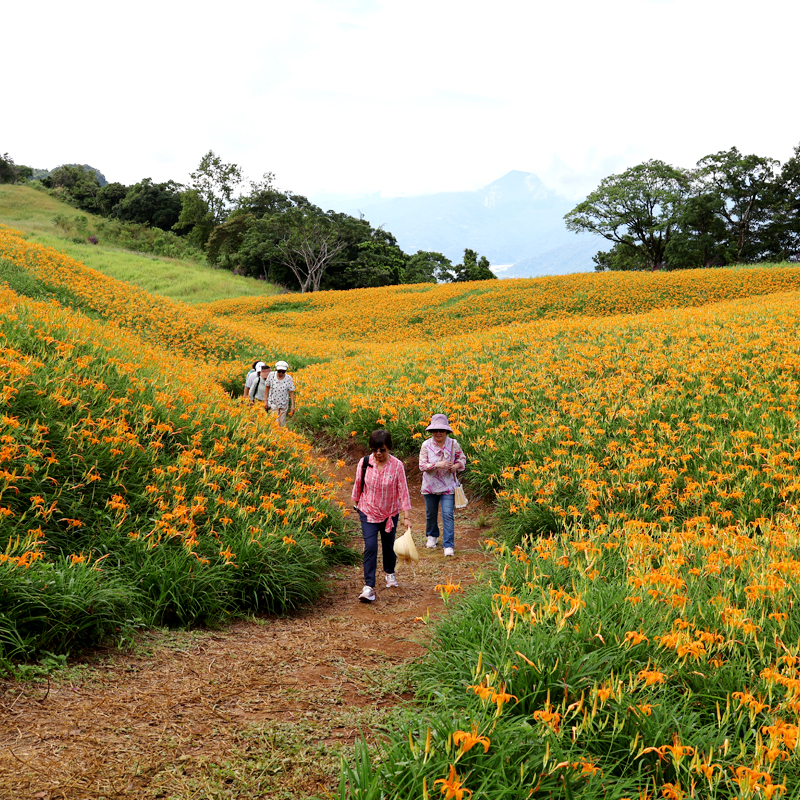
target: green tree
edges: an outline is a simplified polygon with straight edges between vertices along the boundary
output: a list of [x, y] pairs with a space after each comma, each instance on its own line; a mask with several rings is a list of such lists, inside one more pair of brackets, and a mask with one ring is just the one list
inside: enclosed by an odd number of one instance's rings
[[347, 243], [341, 235], [339, 228], [331, 218], [319, 209], [295, 207], [270, 218], [275, 235], [274, 244], [278, 259], [293, 273], [300, 287], [300, 292], [318, 291], [327, 268]]
[[800, 144], [795, 147], [794, 154], [782, 167], [777, 183], [775, 205], [773, 218], [766, 232], [766, 247], [771, 257], [777, 260], [789, 259], [800, 262]]
[[270, 217], [255, 218], [247, 219], [248, 214], [233, 214], [230, 221], [234, 229], [229, 231], [232, 239], [236, 237], [235, 220], [241, 216], [246, 226], [241, 241], [235, 249], [225, 247], [228, 231], [221, 232], [222, 241], [213, 248], [209, 248], [215, 255], [218, 265], [248, 276], [265, 280], [292, 290], [299, 290], [299, 284], [291, 270], [284, 264], [276, 245], [278, 233]]
[[445, 282], [463, 282], [496, 279], [496, 275], [491, 271], [489, 260], [484, 256], [479, 256], [477, 252], [469, 248], [465, 249], [462, 263], [454, 266], [444, 262], [436, 269], [435, 276], [438, 281]]
[[180, 234], [184, 235], [199, 248], [204, 248], [215, 226], [214, 217], [207, 203], [195, 189], [188, 189], [180, 194], [181, 208], [177, 222], [173, 226], [173, 230]]
[[124, 199], [128, 192], [129, 187], [117, 182], [113, 182], [101, 187], [97, 194], [95, 203], [97, 212], [102, 215], [107, 217], [111, 216], [114, 207]]
[[780, 165], [776, 160], [752, 155], [741, 156], [736, 147], [707, 156], [698, 161], [698, 179], [705, 189], [721, 201], [716, 208], [716, 214], [727, 227], [727, 244], [733, 262], [751, 262], [759, 260], [766, 255], [767, 247], [765, 241], [773, 216], [774, 209], [778, 201], [778, 186], [775, 179], [775, 171]]
[[[600, 235], [612, 243], [617, 251], [617, 257], [613, 261], [619, 269], [646, 268], [653, 269], [663, 264], [670, 239], [677, 228], [677, 219], [690, 186], [690, 175], [659, 160], [651, 160], [615, 175], [603, 179], [597, 189], [564, 217], [567, 228], [575, 232], [590, 232]], [[607, 268], [610, 261], [599, 254], [595, 259], [599, 269]]]
[[643, 270], [647, 268], [645, 261], [632, 245], [633, 241], [632, 237], [623, 236], [625, 242], [617, 243], [608, 251], [600, 251], [592, 257], [595, 271], [630, 271]]
[[236, 202], [236, 208], [225, 222], [213, 228], [207, 244], [207, 254], [210, 262], [223, 268], [230, 269], [240, 274], [259, 277], [284, 286], [299, 289], [293, 274], [285, 265], [275, 246], [277, 239], [277, 228], [272, 218], [292, 208], [309, 208], [321, 213], [306, 197], [277, 189], [273, 186], [271, 173], [266, 173], [262, 182], [250, 182], [250, 191], [240, 196]]
[[235, 202], [237, 210], [246, 212], [257, 218], [283, 211], [291, 207], [312, 205], [306, 197], [278, 189], [274, 185], [274, 173], [266, 172], [260, 181], [251, 181], [249, 185], [249, 191], [239, 196]]
[[4, 184], [16, 182], [16, 170], [13, 158], [7, 153], [0, 156], [0, 183]]
[[382, 280], [370, 280], [367, 271], [367, 265], [380, 268], [380, 242], [373, 242], [374, 230], [362, 214], [358, 217], [329, 210], [326, 215], [336, 227], [344, 246], [339, 252], [327, 268], [321, 287], [327, 290], [344, 290], [366, 286], [384, 285], [391, 282], [391, 277], [384, 274]]
[[730, 256], [727, 246], [727, 229], [721, 218], [721, 206], [724, 200], [710, 192], [702, 192], [697, 194], [687, 197], [676, 219], [677, 230], [670, 239], [665, 251], [665, 259], [670, 269], [677, 269], [709, 266], [721, 266], [728, 263]]
[[463, 261], [463, 264], [456, 267], [457, 271], [464, 276], [463, 280], [468, 281], [478, 281], [496, 279], [496, 275], [491, 271], [489, 260], [484, 256], [478, 256], [478, 253], [470, 249], [465, 249]]
[[325, 214], [317, 206], [294, 206], [284, 211], [252, 221], [246, 229], [235, 259], [244, 273], [260, 277], [303, 292], [320, 290], [326, 271], [348, 244], [334, 213]]
[[225, 162], [210, 149], [202, 158], [198, 167], [191, 175], [190, 189], [194, 190], [205, 203], [215, 225], [224, 221], [233, 202], [233, 194], [242, 181], [242, 170], [235, 164]]
[[48, 177], [42, 181], [44, 185], [55, 190], [56, 195], [84, 210], [92, 212], [96, 210], [96, 199], [101, 187], [97, 171], [92, 168], [81, 165], [63, 165], [51, 171]]
[[[216, 228], [208, 246], [209, 259], [217, 259], [218, 265], [302, 291], [335, 290], [398, 284], [404, 274], [408, 258], [390, 233], [381, 229], [373, 229], [365, 219], [332, 211], [324, 212], [303, 198], [286, 193], [285, 197], [302, 204], [293, 205], [258, 219], [241, 211], [234, 212], [226, 223]], [[302, 264], [297, 264], [299, 240], [303, 240]], [[323, 268], [318, 271], [313, 261], [318, 256], [324, 260]], [[312, 277], [306, 282], [308, 272]]]
[[369, 236], [357, 244], [358, 254], [355, 260], [349, 264], [350, 279], [354, 286], [363, 287], [374, 287], [400, 284], [409, 258], [398, 245], [394, 235], [380, 228], [372, 229], [368, 224]]
[[[172, 180], [161, 183], [155, 183], [148, 177], [129, 188], [124, 198], [112, 208], [112, 216], [121, 220], [149, 225], [166, 231], [172, 229], [179, 220], [182, 209], [181, 186]], [[100, 190], [100, 196], [104, 190]]]
[[443, 254], [429, 251], [419, 251], [408, 258], [401, 282], [405, 284], [426, 283], [435, 283], [437, 273], [451, 271], [452, 263]]
[[239, 255], [248, 233], [256, 220], [253, 214], [242, 211], [235, 211], [226, 221], [212, 230], [208, 240], [206, 250], [208, 261], [213, 265], [238, 271]]
[[[184, 193], [180, 224], [191, 227], [193, 237], [205, 244], [209, 260], [216, 265], [303, 291], [317, 291], [321, 289], [344, 289], [397, 284], [404, 279], [408, 259], [392, 234], [379, 228], [375, 229], [364, 219], [332, 211], [324, 212], [303, 196], [279, 189], [274, 185], [274, 174], [266, 172], [260, 181], [250, 181], [249, 188], [235, 199], [234, 209], [223, 222], [215, 224], [206, 198], [196, 188]], [[211, 152], [205, 159], [210, 163], [216, 158]]]

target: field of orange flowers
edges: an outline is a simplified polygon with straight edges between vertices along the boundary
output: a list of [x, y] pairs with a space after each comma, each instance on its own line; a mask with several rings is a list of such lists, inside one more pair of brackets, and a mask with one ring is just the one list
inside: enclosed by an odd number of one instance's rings
[[[498, 523], [488, 546], [497, 555], [496, 570], [464, 598], [453, 585], [440, 587], [453, 610], [433, 631], [430, 655], [415, 668], [421, 705], [385, 742], [379, 757], [365, 749], [342, 773], [341, 797], [476, 798], [800, 798], [800, 626], [794, 607], [800, 570], [798, 399], [800, 395], [800, 268], [778, 266], [669, 273], [594, 275], [448, 286], [417, 286], [215, 303], [199, 311], [212, 334], [204, 374], [231, 388], [241, 382], [246, 366], [216, 341], [228, 330], [267, 353], [294, 355], [306, 367], [296, 372], [299, 412], [294, 425], [360, 440], [377, 426], [389, 427], [400, 451], [414, 453], [432, 412], [447, 412], [469, 458], [467, 486], [497, 503]], [[13, 406], [3, 415], [0, 513], [20, 524], [4, 555], [6, 588], [20, 593], [18, 577], [46, 563], [45, 542], [58, 542], [60, 560], [37, 586], [54, 587], [51, 576], [95, 575], [121, 581], [126, 569], [144, 573], [151, 553], [180, 552], [184, 558], [172, 585], [190, 586], [212, 572], [242, 575], [241, 602], [252, 595], [241, 565], [268, 544], [312, 564], [334, 551], [340, 513], [311, 461], [300, 458], [292, 475], [275, 467], [288, 452], [304, 452], [300, 437], [264, 426], [204, 380], [202, 390], [184, 380], [193, 365], [164, 354], [170, 336], [149, 323], [137, 329], [154, 347], [125, 342], [130, 325], [112, 327], [4, 292], [3, 394]], [[167, 619], [175, 602], [152, 591]], [[124, 558], [107, 543], [117, 532], [125, 542]], [[202, 612], [190, 588], [187, 615]], [[13, 261], [34, 272], [32, 255]], [[252, 447], [255, 425], [264, 454]]]
[[[797, 754], [800, 629], [793, 611], [800, 550], [798, 527], [800, 293], [791, 292], [636, 314], [521, 323], [427, 341], [372, 342], [355, 357], [304, 369], [306, 424], [357, 437], [385, 424], [404, 450], [413, 451], [432, 412], [447, 412], [470, 458], [468, 481], [473, 490], [494, 498], [500, 514], [497, 575], [486, 588], [471, 595], [437, 628], [432, 656], [419, 668], [420, 695], [431, 699], [426, 725], [417, 722], [388, 748], [374, 774], [365, 755], [349, 773], [350, 784], [395, 786], [398, 795], [518, 797], [534, 791], [565, 797], [800, 797]], [[727, 280], [727, 271], [709, 274]]]
[[233, 400], [190, 363], [121, 329], [51, 303], [34, 302], [0, 286], [0, 519], [4, 538], [0, 544], [0, 667], [45, 652], [76, 652], [103, 639], [124, 637], [142, 625], [184, 625], [220, 622], [248, 610], [282, 611], [312, 599], [321, 589], [321, 570], [346, 554], [338, 543], [343, 514], [336, 492], [302, 438], [271, 423], [262, 412]]
[[[728, 300], [800, 289], [800, 270], [788, 265], [717, 270], [700, 269], [669, 273], [586, 273], [555, 277], [436, 285], [432, 284], [406, 285], [341, 292], [322, 292], [304, 296], [288, 295], [220, 301], [202, 306], [217, 317], [238, 320], [248, 329], [259, 324], [279, 335], [295, 336], [301, 330], [320, 338], [357, 342], [367, 336], [385, 343], [418, 340], [439, 341], [454, 334], [477, 333], [541, 319], [565, 320], [577, 316], [602, 317], [661, 309], [698, 306]], [[381, 334], [376, 338], [376, 324]]]

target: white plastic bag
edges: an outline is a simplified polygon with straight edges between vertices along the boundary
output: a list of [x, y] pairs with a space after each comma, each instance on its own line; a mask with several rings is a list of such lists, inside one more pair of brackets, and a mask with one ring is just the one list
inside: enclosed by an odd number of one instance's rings
[[454, 495], [454, 504], [456, 509], [462, 509], [468, 505], [468, 500], [461, 484], [456, 477], [456, 481]]

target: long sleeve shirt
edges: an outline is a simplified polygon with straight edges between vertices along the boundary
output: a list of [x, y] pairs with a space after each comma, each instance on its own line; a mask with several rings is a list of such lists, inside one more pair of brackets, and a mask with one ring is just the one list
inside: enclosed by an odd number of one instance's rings
[[420, 449], [419, 466], [423, 476], [421, 494], [453, 494], [455, 490], [456, 479], [455, 474], [446, 469], [439, 469], [435, 467], [436, 463], [443, 461], [453, 462], [456, 466], [458, 472], [462, 472], [466, 466], [466, 457], [458, 442], [454, 439], [448, 436], [445, 440], [442, 447], [438, 446], [432, 438], [424, 441]]
[[363, 494], [361, 490], [363, 459], [359, 460], [352, 492], [352, 499], [357, 508], [364, 513], [368, 522], [379, 523], [388, 520], [386, 530], [390, 531], [393, 527], [393, 519], [401, 510], [406, 511], [411, 509], [411, 502], [403, 463], [391, 454], [384, 466], [379, 471], [373, 453], [369, 458], [369, 465], [366, 470]]

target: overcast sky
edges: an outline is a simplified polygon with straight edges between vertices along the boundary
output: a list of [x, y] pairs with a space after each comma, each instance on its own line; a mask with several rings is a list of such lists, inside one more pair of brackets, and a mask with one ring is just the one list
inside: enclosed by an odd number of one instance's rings
[[526, 0], [266, 0], [261, 2], [161, 0], [130, 3], [26, 1], [4, 6], [0, 66], [5, 84], [0, 116], [0, 149], [22, 164], [50, 168], [66, 162], [92, 164], [111, 180], [129, 184], [146, 177], [184, 182], [208, 149], [241, 166], [249, 179], [271, 170], [279, 187], [304, 194], [382, 192], [385, 196], [478, 188], [514, 169], [535, 172], [554, 188], [577, 197], [594, 188], [602, 177], [653, 157], [687, 168], [706, 154], [737, 146], [741, 151], [786, 160], [800, 140], [797, 45], [800, 5], [790, 0], [572, 0], [568, 2]]

